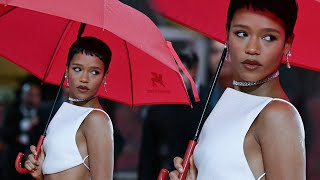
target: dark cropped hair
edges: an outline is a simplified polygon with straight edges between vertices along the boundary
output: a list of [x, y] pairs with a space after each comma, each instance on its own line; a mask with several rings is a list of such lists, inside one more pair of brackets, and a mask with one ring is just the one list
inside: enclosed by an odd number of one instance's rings
[[285, 33], [286, 39], [293, 34], [294, 27], [296, 22], [298, 10], [298, 6], [295, 0], [230, 0], [228, 11], [226, 28], [228, 32], [230, 29], [231, 22], [236, 11], [243, 8], [252, 8], [255, 10], [264, 11], [268, 11], [272, 13], [280, 19], [282, 20], [285, 26]]
[[112, 53], [108, 45], [107, 45], [102, 41], [94, 37], [90, 37], [88, 36], [86, 37], [82, 37], [77, 39], [71, 46], [69, 50], [67, 62], [67, 66], [69, 66], [72, 58], [73, 58], [75, 54], [80, 53], [84, 53], [87, 55], [95, 56], [99, 58], [104, 64], [104, 74], [108, 69], [110, 64]]

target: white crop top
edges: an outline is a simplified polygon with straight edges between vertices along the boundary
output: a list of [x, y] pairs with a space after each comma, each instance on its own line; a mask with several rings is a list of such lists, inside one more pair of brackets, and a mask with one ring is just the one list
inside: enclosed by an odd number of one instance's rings
[[76, 141], [76, 135], [77, 131], [82, 123], [89, 113], [95, 110], [102, 111], [109, 117], [107, 113], [102, 110], [88, 107], [83, 107], [64, 102], [55, 115], [51, 121], [48, 127], [46, 136], [43, 145], [46, 155], [42, 166], [42, 170], [43, 174], [51, 174], [61, 172], [79, 165], [83, 163], [89, 170], [89, 168], [84, 162], [88, 155], [84, 158], [82, 158], [77, 146]]
[[[244, 153], [244, 139], [249, 129], [256, 118], [268, 103], [275, 100], [285, 102], [294, 107], [293, 105], [286, 101], [280, 99], [250, 95], [233, 89], [227, 88], [207, 119], [203, 127], [196, 147], [194, 151], [194, 158], [195, 164], [198, 170], [197, 180], [209, 180], [213, 179], [224, 180], [233, 180], [237, 179], [242, 180], [256, 180], [250, 168]], [[260, 179], [268, 174], [263, 173], [258, 179]], [[303, 125], [301, 120], [302, 133], [304, 133]]]

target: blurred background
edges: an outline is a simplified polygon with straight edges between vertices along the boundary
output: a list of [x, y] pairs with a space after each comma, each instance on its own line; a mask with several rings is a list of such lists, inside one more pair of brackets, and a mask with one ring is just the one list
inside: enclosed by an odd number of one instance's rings
[[[115, 130], [115, 168], [114, 179], [118, 180], [155, 179], [162, 166], [172, 170], [173, 166], [172, 161], [175, 156], [183, 156], [188, 140], [192, 138], [209, 90], [208, 85], [211, 81], [223, 49], [223, 45], [195, 32], [185, 28], [160, 16], [152, 10], [148, 0], [122, 0], [122, 2], [135, 8], [147, 15], [156, 24], [167, 40], [171, 41], [180, 58], [195, 81], [202, 102], [193, 104], [193, 108], [183, 105], [167, 105], [131, 107], [105, 99], [101, 99], [104, 108], [109, 114], [113, 122]], [[26, 151], [31, 144], [36, 144], [38, 138], [41, 133], [49, 111], [57, 91], [57, 87], [49, 84], [45, 84], [21, 68], [0, 57], [0, 180], [26, 179], [31, 177], [17, 175], [14, 169], [14, 159], [18, 151]], [[307, 179], [320, 179], [320, 134], [318, 135], [320, 127], [320, 73], [295, 67], [288, 69], [283, 64], [280, 68], [280, 80], [292, 103], [296, 106], [302, 117], [305, 126], [307, 155]], [[231, 87], [231, 70], [227, 62], [225, 63], [218, 81], [218, 85], [209, 104], [209, 109], [212, 109], [226, 87]], [[59, 98], [63, 102], [67, 96], [67, 89]], [[191, 90], [186, 79], [187, 88], [193, 101]]]

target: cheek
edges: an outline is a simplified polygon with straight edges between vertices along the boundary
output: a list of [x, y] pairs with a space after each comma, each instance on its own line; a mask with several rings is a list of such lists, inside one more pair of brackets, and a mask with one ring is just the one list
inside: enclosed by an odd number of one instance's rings
[[75, 74], [73, 73], [69, 73], [68, 79], [70, 88], [74, 85], [77, 78]]
[[230, 38], [228, 46], [228, 55], [230, 60], [233, 61], [238, 61], [240, 55], [244, 53], [245, 49], [243, 48], [246, 46], [239, 41], [237, 41], [233, 38]]
[[103, 82], [103, 77], [95, 77], [92, 82], [92, 85], [94, 89], [98, 90], [100, 86]]
[[100, 80], [98, 83], [98, 81], [95, 83], [94, 84], [95, 89], [98, 89], [102, 83], [101, 82]]
[[282, 55], [283, 57], [282, 47], [278, 47], [274, 49], [270, 49], [265, 55], [265, 60], [269, 66], [277, 66], [281, 63]]
[[239, 66], [241, 59], [240, 54], [241, 56], [241, 52], [239, 52], [239, 49], [235, 48], [230, 48], [228, 55], [228, 59], [230, 63], [231, 67], [236, 68], [238, 66]]

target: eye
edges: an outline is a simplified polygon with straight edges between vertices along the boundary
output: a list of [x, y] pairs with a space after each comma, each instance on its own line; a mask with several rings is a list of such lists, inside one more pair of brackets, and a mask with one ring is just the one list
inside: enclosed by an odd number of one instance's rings
[[271, 42], [277, 39], [275, 36], [271, 35], [267, 35], [262, 38], [265, 40]]
[[240, 31], [238, 31], [234, 33], [235, 35], [241, 38], [247, 37], [248, 36], [246, 32]]
[[82, 70], [78, 67], [74, 67], [73, 70], [77, 72], [80, 72]]
[[100, 71], [94, 70], [90, 72], [94, 75], [99, 75], [100, 73]]

